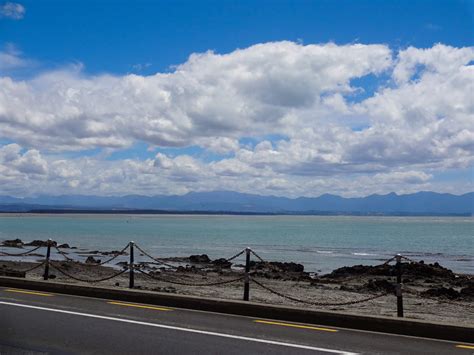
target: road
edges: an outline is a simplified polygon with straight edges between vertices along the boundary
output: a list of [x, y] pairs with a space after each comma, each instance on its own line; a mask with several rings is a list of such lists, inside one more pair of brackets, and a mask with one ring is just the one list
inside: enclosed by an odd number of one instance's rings
[[76, 354], [80, 353], [101, 354], [307, 354], [474, 354], [474, 344], [458, 343], [321, 326], [283, 322], [279, 321], [190, 310], [49, 293], [0, 287], [0, 354]]

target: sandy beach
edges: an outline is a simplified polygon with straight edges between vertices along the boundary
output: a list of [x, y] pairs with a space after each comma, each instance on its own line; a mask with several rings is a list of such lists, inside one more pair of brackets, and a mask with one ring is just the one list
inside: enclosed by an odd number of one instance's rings
[[[312, 309], [338, 311], [367, 315], [396, 316], [396, 300], [394, 288], [396, 281], [395, 265], [367, 266], [357, 266], [338, 269], [327, 275], [316, 275], [304, 272], [303, 266], [295, 263], [261, 262], [252, 261], [251, 274], [250, 300], [255, 302], [279, 305], [288, 305]], [[404, 309], [406, 318], [473, 326], [474, 312], [474, 277], [470, 275], [457, 275], [437, 264], [433, 265], [405, 262], [403, 266]], [[155, 262], [137, 264], [135, 272], [135, 288], [140, 289], [177, 294], [238, 300], [242, 300], [244, 284], [242, 265], [234, 264], [223, 259], [211, 260], [205, 255], [196, 255], [189, 258], [167, 258], [159, 261], [173, 267], [164, 266]], [[88, 263], [69, 260], [51, 262], [49, 274], [51, 282], [60, 282], [122, 288], [127, 288], [129, 283], [129, 272], [121, 262], [113, 261], [105, 266], [95, 264], [99, 258], [91, 256]], [[0, 275], [15, 276], [14, 271], [28, 270], [38, 265], [34, 270], [16, 276], [34, 280], [42, 280], [44, 271], [42, 254], [37, 254], [35, 262], [4, 260], [0, 261]], [[101, 252], [102, 260], [113, 257], [113, 252]], [[99, 282], [84, 281], [104, 279], [119, 273], [116, 277]], [[283, 297], [281, 295], [305, 301], [305, 303]], [[179, 262], [182, 266], [175, 267], [169, 264]], [[376, 298], [365, 302], [354, 303], [369, 298]], [[11, 248], [18, 253], [23, 249]], [[340, 303], [353, 303], [342, 305], [333, 305]]]

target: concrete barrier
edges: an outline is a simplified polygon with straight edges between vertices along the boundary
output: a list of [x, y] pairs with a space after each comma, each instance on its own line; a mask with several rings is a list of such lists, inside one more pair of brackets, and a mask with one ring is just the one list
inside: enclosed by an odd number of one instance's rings
[[461, 326], [413, 320], [376, 316], [365, 316], [339, 312], [310, 310], [294, 307], [270, 305], [248, 302], [196, 297], [129, 289], [104, 287], [86, 286], [47, 281], [49, 282], [5, 277], [0, 277], [0, 286], [82, 296], [157, 305], [222, 313], [296, 322], [331, 326], [396, 334], [464, 342], [472, 342], [474, 338], [474, 327]]

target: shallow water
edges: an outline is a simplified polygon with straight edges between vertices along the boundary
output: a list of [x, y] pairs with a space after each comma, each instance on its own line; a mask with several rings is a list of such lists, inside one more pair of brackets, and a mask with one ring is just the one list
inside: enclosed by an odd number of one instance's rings
[[191, 254], [206, 253], [212, 258], [228, 257], [249, 246], [265, 259], [303, 263], [308, 271], [328, 272], [338, 267], [359, 264], [377, 264], [398, 253], [414, 259], [429, 262], [435, 261], [458, 272], [474, 274], [474, 218], [460, 217], [364, 217], [342, 216], [227, 216], [151, 215], [48, 215], [6, 214], [0, 216], [0, 240], [19, 238], [25, 241], [51, 238], [56, 241], [89, 250], [118, 250], [132, 240], [154, 255], [159, 256], [187, 256]]

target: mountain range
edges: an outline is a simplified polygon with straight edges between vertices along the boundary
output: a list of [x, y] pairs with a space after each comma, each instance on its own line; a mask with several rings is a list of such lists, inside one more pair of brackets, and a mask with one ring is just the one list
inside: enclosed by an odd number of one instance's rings
[[318, 197], [305, 197], [293, 198], [247, 194], [229, 191], [214, 191], [212, 192], [193, 192], [183, 195], [166, 195], [148, 196], [136, 195], [114, 196], [74, 195], [61, 195], [57, 196], [45, 195], [35, 197], [21, 198], [0, 195], [0, 212], [30, 212], [107, 211], [118, 212], [122, 211], [173, 212], [250, 213], [289, 214], [349, 214], [412, 215], [474, 215], [474, 192], [459, 195], [431, 192], [421, 192], [410, 194], [400, 195], [393, 193], [382, 195], [375, 194], [364, 197], [346, 198], [335, 195], [325, 194]]

